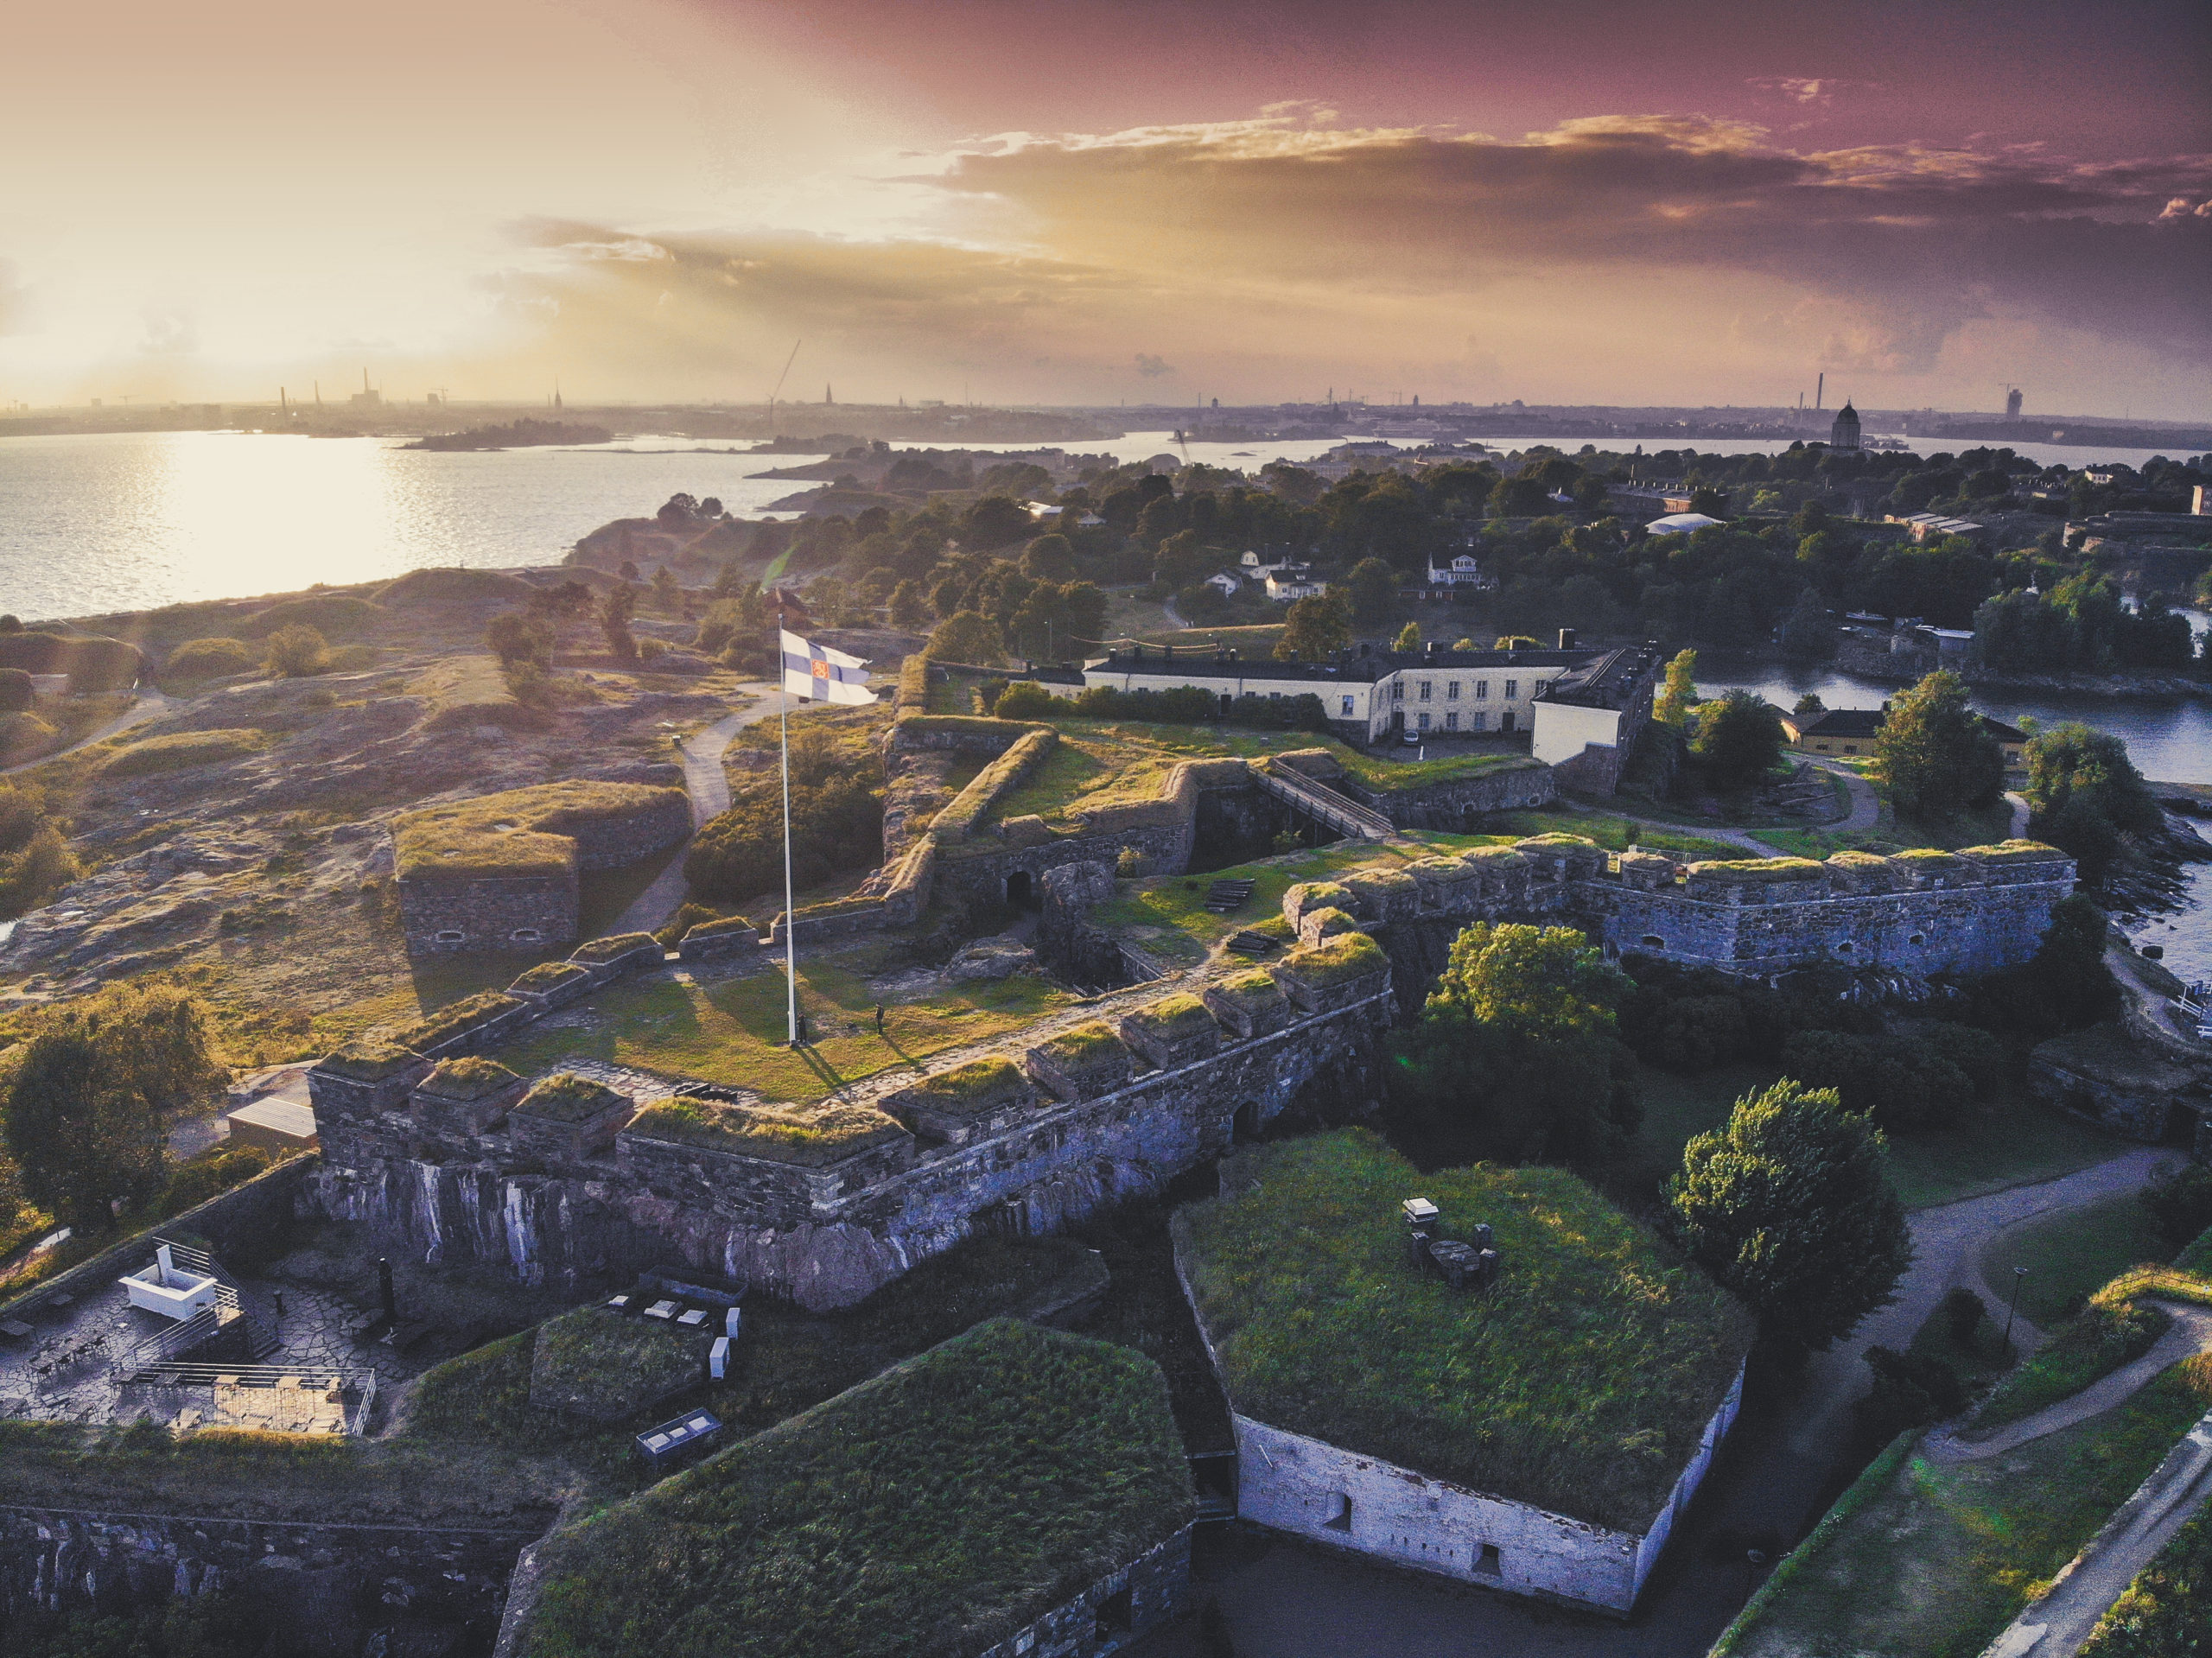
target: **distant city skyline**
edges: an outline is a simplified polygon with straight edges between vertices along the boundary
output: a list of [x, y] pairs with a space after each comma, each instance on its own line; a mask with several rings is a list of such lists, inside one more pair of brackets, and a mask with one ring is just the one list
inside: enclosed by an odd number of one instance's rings
[[923, 9], [864, 0], [482, 0], [464, 10], [410, 0], [346, 15], [229, 0], [189, 10], [122, 0], [98, 13], [50, 8], [15, 22], [0, 86], [0, 407], [129, 398], [233, 403], [347, 392], [365, 365], [393, 397], [537, 403], [560, 381], [566, 402], [764, 400], [797, 343], [791, 401], [961, 400], [1001, 404], [1313, 401], [1324, 394], [1645, 407], [1789, 407], [1826, 372], [1830, 406], [1997, 411], [2017, 384], [2030, 413], [2212, 420], [2212, 13], [2177, 2], [2091, 15], [2060, 3], [1634, 5], [1581, 0], [1541, 10], [1428, 3], [1059, 7], [974, 0]]

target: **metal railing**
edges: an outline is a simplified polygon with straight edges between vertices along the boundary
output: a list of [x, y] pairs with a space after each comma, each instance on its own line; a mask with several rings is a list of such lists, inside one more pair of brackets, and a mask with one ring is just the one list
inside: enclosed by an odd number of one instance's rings
[[1396, 834], [1396, 826], [1385, 816], [1269, 757], [1256, 768], [1264, 791], [1306, 813], [1311, 817], [1351, 839], [1382, 839]]

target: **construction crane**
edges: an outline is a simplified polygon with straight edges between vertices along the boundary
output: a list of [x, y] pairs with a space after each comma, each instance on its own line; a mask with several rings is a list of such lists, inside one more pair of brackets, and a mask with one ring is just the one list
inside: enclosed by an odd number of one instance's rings
[[775, 408], [777, 398], [792, 365], [804, 338], [796, 340], [768, 401], [768, 413], [771, 441], [776, 436]]

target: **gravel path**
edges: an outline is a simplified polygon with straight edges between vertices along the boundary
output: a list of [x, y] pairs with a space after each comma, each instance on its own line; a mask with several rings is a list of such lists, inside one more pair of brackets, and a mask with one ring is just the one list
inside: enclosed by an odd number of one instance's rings
[[1875, 828], [1879, 819], [1880, 800], [1872, 785], [1855, 770], [1840, 763], [1812, 759], [1808, 764], [1845, 779], [1852, 803], [1847, 815], [1840, 821], [1823, 827], [1827, 832], [1836, 834], [1863, 832]]
[[[1861, 1360], [1867, 1348], [1877, 1344], [1901, 1351], [1949, 1288], [1961, 1283], [1982, 1292], [1978, 1263], [1980, 1250], [1993, 1235], [2009, 1226], [2139, 1189], [2153, 1167], [2171, 1153], [2144, 1146], [2071, 1174], [1915, 1211], [1908, 1217], [1916, 1252], [1914, 1263], [1898, 1283], [1896, 1300], [1866, 1317], [1847, 1339], [1810, 1360], [1807, 1394], [1789, 1439], [1792, 1450], [1808, 1457], [1827, 1453], [1843, 1436], [1851, 1404], [1866, 1388], [1868, 1374]], [[2042, 1333], [2024, 1319], [2015, 1319], [2015, 1338], [2024, 1352], [2042, 1344]]]
[[[761, 717], [761, 708], [772, 706], [772, 699], [764, 699], [753, 707], [738, 710], [683, 740], [678, 743], [695, 829], [730, 807], [731, 797], [722, 757], [737, 730]], [[681, 854], [673, 857], [659, 876], [626, 907], [610, 929], [614, 934], [654, 931], [668, 923], [683, 902], [688, 891]]]
[[14, 766], [0, 769], [0, 777], [15, 774], [60, 758], [101, 741], [164, 713], [172, 706], [170, 699], [156, 689], [142, 689], [135, 704], [115, 721], [64, 748]]
[[2173, 1324], [2144, 1356], [2077, 1393], [1984, 1438], [1969, 1441], [1940, 1431], [1928, 1435], [1923, 1451], [1935, 1462], [1958, 1463], [1986, 1459], [2099, 1414], [2123, 1402], [2172, 1365], [2202, 1350], [2212, 1349], [2212, 1311], [2190, 1305], [2148, 1298], [2173, 1318]]

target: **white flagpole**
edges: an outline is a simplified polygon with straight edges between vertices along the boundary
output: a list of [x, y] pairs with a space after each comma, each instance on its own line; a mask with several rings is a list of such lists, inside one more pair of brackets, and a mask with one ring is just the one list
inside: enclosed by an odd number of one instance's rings
[[784, 860], [786, 894], [785, 918], [787, 957], [787, 1022], [790, 1045], [795, 1049], [800, 1043], [796, 991], [796, 918], [793, 898], [789, 783], [788, 709], [790, 696], [782, 637], [782, 613], [778, 611], [778, 638], [776, 657], [780, 697], [779, 710], [779, 731], [781, 738], [784, 832]]

